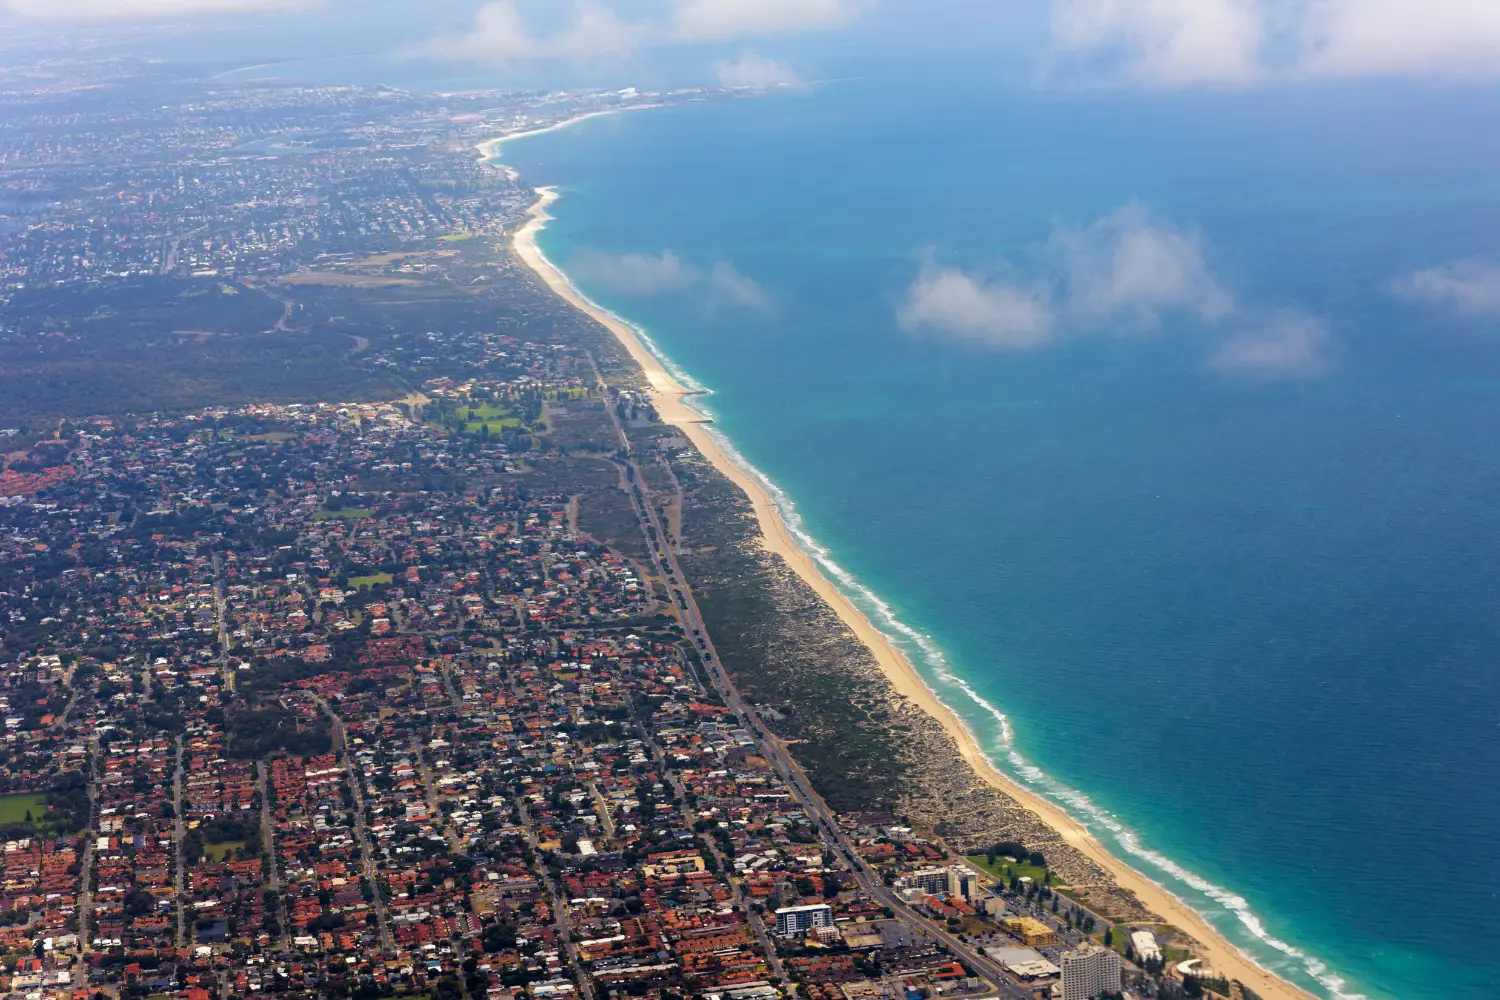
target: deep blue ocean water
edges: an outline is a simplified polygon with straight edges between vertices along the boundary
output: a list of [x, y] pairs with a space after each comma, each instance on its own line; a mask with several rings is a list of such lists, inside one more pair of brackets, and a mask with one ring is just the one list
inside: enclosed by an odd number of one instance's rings
[[[1500, 997], [1500, 355], [1500, 323], [1402, 299], [1391, 290], [1401, 276], [1458, 259], [1500, 257], [1500, 101], [1471, 89], [1310, 88], [1252, 95], [1075, 95], [886, 87], [864, 81], [760, 100], [618, 115], [506, 148], [527, 181], [563, 188], [541, 245], [596, 300], [641, 325], [672, 364], [712, 392], [704, 404], [735, 448], [783, 490], [802, 526], [1004, 768], [1063, 800], [1123, 857], [1173, 888], [1264, 964], [1320, 993], [1403, 999]], [[1248, 318], [1291, 308], [1328, 324], [1321, 374], [1263, 379], [1214, 369], [1207, 361], [1232, 328], [1173, 312], [1157, 327], [1107, 316], [1076, 324], [1046, 349], [1001, 352], [901, 328], [897, 313], [924, 266], [1039, 281], [1056, 238], [1131, 205], [1159, 225], [1195, 234], [1210, 269]], [[720, 265], [757, 283], [751, 294]]]

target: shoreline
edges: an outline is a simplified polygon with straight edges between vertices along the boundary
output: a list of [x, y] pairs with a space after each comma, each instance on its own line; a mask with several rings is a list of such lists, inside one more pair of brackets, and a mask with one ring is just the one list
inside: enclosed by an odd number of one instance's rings
[[[750, 500], [766, 551], [777, 554], [834, 612], [868, 650], [893, 688], [941, 725], [955, 743], [965, 764], [981, 779], [1032, 812], [1071, 847], [1100, 866], [1117, 885], [1134, 893], [1151, 912], [1195, 939], [1199, 958], [1214, 974], [1242, 982], [1265, 1000], [1322, 1000], [1317, 995], [1271, 972], [1216, 930], [1196, 909], [1163, 885], [1121, 860], [1064, 808], [1000, 770], [980, 746], [971, 728], [932, 688], [906, 656], [836, 584], [798, 542], [776, 502], [758, 475], [725, 449], [707, 428], [713, 422], [687, 404], [689, 399], [707, 392], [681, 384], [635, 328], [584, 296], [536, 244], [537, 236], [553, 218], [547, 211], [561, 197], [555, 187], [538, 187], [525, 224], [511, 236], [512, 247], [523, 262], [559, 297], [606, 328], [634, 360], [646, 378], [653, 403], [663, 422], [680, 430], [709, 463], [744, 492]], [[497, 137], [476, 145], [483, 161], [504, 170], [513, 181], [520, 175], [497, 158], [505, 143], [516, 139], [558, 131], [593, 118], [661, 106], [645, 104], [591, 112], [544, 127]]]
[[514, 234], [512, 244], [519, 257], [553, 292], [609, 330], [641, 368], [649, 384], [653, 402], [663, 422], [679, 429], [711, 464], [749, 496], [767, 550], [781, 557], [834, 611], [872, 653], [889, 682], [901, 694], [938, 721], [954, 739], [966, 764], [981, 778], [1032, 811], [1071, 846], [1103, 868], [1119, 885], [1135, 893], [1146, 907], [1196, 940], [1200, 959], [1217, 974], [1244, 983], [1266, 1000], [1313, 1000], [1315, 995], [1269, 972], [1224, 937], [1182, 899], [1114, 855], [1064, 809], [1001, 772], [983, 752], [969, 727], [940, 699], [907, 658], [833, 582], [797, 542], [775, 502], [758, 478], [732, 457], [707, 430], [709, 421], [686, 402], [703, 391], [682, 386], [629, 325], [580, 294], [563, 272], [542, 253], [535, 238], [552, 218], [547, 210], [560, 197], [555, 188], [537, 188], [538, 199], [528, 212], [528, 222]]
[[514, 140], [563, 130], [588, 120], [627, 112], [653, 109], [664, 106], [657, 104], [639, 104], [590, 112], [550, 125], [508, 134], [484, 141], [478, 144], [476, 148], [481, 157], [481, 162], [494, 166], [504, 171], [514, 182], [519, 176], [515, 170], [499, 161], [498, 155], [505, 144]]

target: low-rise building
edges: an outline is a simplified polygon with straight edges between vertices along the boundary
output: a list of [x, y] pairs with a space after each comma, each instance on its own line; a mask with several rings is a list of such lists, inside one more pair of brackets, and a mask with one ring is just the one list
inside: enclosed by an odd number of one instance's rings
[[1005, 920], [1003, 925], [1006, 931], [1032, 947], [1057, 945], [1057, 936], [1055, 931], [1043, 922], [1030, 917], [1018, 917]]

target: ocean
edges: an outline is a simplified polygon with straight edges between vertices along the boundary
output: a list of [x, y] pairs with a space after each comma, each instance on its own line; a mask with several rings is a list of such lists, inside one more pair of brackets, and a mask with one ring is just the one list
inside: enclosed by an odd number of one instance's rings
[[719, 432], [777, 487], [805, 541], [971, 727], [1000, 767], [1061, 802], [1125, 859], [1174, 890], [1262, 964], [1324, 996], [1414, 1000], [1500, 996], [1500, 595], [1500, 292], [1462, 286], [1500, 258], [1500, 105], [1491, 89], [1321, 85], [1249, 94], [1080, 93], [864, 80], [756, 99], [610, 116], [507, 146], [504, 156], [530, 182], [562, 189], [541, 247], [595, 300], [641, 326], [677, 372], [701, 387]]

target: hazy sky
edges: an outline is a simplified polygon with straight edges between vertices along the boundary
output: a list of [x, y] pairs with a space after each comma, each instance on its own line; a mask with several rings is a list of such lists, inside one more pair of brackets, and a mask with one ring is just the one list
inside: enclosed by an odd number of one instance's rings
[[847, 71], [865, 59], [919, 62], [937, 56], [1046, 85], [1239, 88], [1294, 85], [1325, 78], [1402, 77], [1488, 78], [1500, 74], [1500, 0], [421, 0], [0, 0], [0, 17], [37, 35], [137, 40], [142, 37], [192, 39], [198, 51], [229, 60], [376, 52], [503, 72], [507, 77], [594, 78], [696, 68], [697, 74], [743, 84]]

